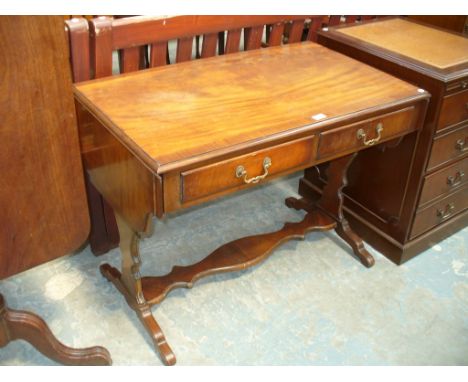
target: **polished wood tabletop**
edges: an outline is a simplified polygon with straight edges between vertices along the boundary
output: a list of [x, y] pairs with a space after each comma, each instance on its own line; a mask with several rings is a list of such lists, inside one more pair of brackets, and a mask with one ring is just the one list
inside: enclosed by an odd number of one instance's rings
[[162, 174], [209, 156], [215, 156], [224, 150], [286, 134], [291, 135], [323, 129], [328, 125], [363, 111], [368, 112], [419, 96], [415, 87], [384, 73], [314, 43], [306, 42], [284, 46], [226, 55], [217, 57], [86, 82], [75, 85], [75, 97], [132, 151], [137, 153], [153, 171]]

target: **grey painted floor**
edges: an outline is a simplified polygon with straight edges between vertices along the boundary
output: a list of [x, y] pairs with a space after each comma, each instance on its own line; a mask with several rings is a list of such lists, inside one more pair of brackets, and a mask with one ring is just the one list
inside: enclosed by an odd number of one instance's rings
[[[281, 246], [265, 262], [246, 271], [208, 277], [198, 282], [191, 290], [181, 289], [174, 291], [153, 311], [178, 359], [178, 365], [468, 365], [468, 227], [402, 266], [396, 266], [371, 248], [377, 265], [367, 270], [351, 257], [349, 249], [331, 232], [309, 234], [305, 241], [292, 241]], [[80, 252], [43, 265], [0, 282], [0, 289], [11, 308], [34, 311], [43, 317], [60, 340], [69, 346], [82, 347], [101, 345], [109, 349], [115, 365], [162, 365], [136, 316], [113, 286], [102, 278], [97, 267], [106, 261], [119, 266], [119, 255], [117, 249], [101, 257], [94, 257], [87, 246]], [[163, 222], [157, 221], [153, 237], [142, 242], [143, 275], [165, 274], [174, 266], [197, 262], [223, 243], [246, 235], [277, 230], [286, 221], [299, 221], [303, 214], [284, 207], [283, 198], [296, 194], [298, 175], [185, 212]], [[0, 365], [55, 365], [25, 342], [17, 341], [0, 350]]]

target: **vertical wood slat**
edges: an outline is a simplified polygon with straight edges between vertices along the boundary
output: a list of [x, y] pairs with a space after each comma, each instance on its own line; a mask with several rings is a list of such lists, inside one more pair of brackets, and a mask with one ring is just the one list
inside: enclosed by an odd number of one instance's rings
[[187, 61], [191, 60], [192, 54], [193, 41], [193, 37], [185, 37], [183, 38], [179, 38], [177, 42], [177, 46], [176, 61], [178, 63]]
[[87, 20], [83, 18], [73, 18], [73, 19], [65, 21], [67, 27], [68, 37], [68, 41], [70, 49], [70, 55], [72, 66], [73, 82], [79, 82], [91, 79], [90, 67], [89, 36], [89, 29]]
[[357, 15], [349, 15], [345, 16], [345, 23], [349, 24], [351, 23], [355, 23], [357, 20]]
[[140, 47], [132, 47], [130, 48], [122, 49], [119, 56], [120, 60], [120, 73], [126, 73], [139, 70], [140, 66], [140, 61], [141, 53]]
[[288, 43], [293, 43], [300, 42], [302, 38], [302, 35], [304, 27], [304, 20], [294, 20], [292, 23], [289, 33]]
[[161, 42], [159, 42], [151, 44], [150, 61], [149, 65], [150, 67], [154, 67], [163, 66], [167, 64], [167, 56], [168, 48], [166, 40]]
[[277, 23], [272, 25], [269, 35], [268, 44], [270, 46], [277, 46], [281, 44], [282, 42], [283, 35], [284, 31], [284, 23]]
[[201, 58], [205, 58], [214, 56], [216, 55], [216, 51], [218, 38], [218, 33], [212, 33], [208, 34], [203, 35], [203, 42], [201, 54]]
[[91, 68], [94, 73], [94, 78], [98, 78], [112, 75], [112, 18], [104, 16], [91, 20], [90, 25], [90, 34], [95, 37], [91, 39], [90, 49], [91, 63]]
[[329, 17], [329, 20], [328, 25], [331, 26], [335, 26], [340, 24], [341, 20], [341, 16], [337, 15], [333, 15]]
[[245, 50], [260, 49], [262, 40], [264, 27], [262, 24], [262, 26], [258, 26], [244, 29], [245, 45]]
[[227, 36], [226, 44], [224, 52], [227, 54], [232, 53], [239, 52], [240, 47], [241, 29], [234, 29], [228, 31]]
[[317, 42], [317, 32], [322, 26], [322, 18], [320, 17], [313, 17], [311, 20], [309, 27], [309, 31], [307, 36], [307, 40], [315, 42]]

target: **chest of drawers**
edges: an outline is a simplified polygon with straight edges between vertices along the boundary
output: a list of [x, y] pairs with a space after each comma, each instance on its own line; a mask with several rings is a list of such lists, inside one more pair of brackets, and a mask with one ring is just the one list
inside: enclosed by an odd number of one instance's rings
[[[431, 93], [431, 98], [423, 128], [419, 135], [408, 136], [393, 148], [388, 146], [385, 157], [379, 148], [368, 150], [355, 161], [349, 170], [349, 186], [346, 190], [346, 212], [353, 227], [371, 244], [396, 263], [401, 264], [466, 225], [468, 221], [467, 178], [468, 130], [468, 39], [462, 35], [445, 31], [402, 18], [385, 18], [366, 23], [325, 29], [319, 33], [319, 42], [324, 45], [410, 82]], [[319, 169], [309, 170], [301, 181], [301, 194], [308, 195], [319, 192], [326, 180]], [[385, 178], [378, 175], [376, 169], [393, 176]]]

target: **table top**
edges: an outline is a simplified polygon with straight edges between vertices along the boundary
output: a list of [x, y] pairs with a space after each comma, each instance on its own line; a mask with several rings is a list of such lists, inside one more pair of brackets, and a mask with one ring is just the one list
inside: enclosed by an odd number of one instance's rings
[[419, 92], [416, 87], [371, 67], [314, 43], [307, 42], [219, 56], [75, 84], [75, 97], [92, 113], [123, 143], [156, 172], [163, 173], [196, 162], [199, 158], [216, 155], [250, 144], [277, 137], [324, 129], [331, 124], [357, 114], [367, 113], [428, 96]]
[[355, 49], [361, 50], [408, 68], [445, 82], [459, 79], [468, 75], [468, 38], [460, 34], [420, 23], [406, 18], [388, 17], [366, 22], [362, 24], [348, 24], [327, 28], [319, 32], [319, 42], [324, 40], [344, 44]]
[[337, 32], [356, 38], [394, 52], [431, 65], [440, 69], [443, 69], [468, 62], [468, 39], [459, 35], [399, 18], [387, 19], [377, 22], [367, 23], [337, 30]]

